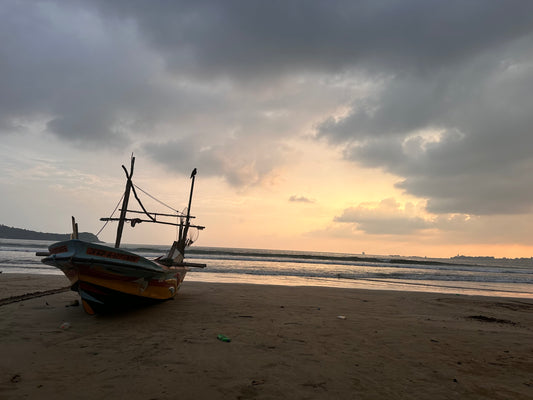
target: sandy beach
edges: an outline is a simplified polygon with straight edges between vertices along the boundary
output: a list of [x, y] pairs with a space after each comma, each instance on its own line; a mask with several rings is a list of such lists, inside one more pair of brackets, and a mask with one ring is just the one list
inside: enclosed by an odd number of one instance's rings
[[[26, 299], [11, 297], [34, 292], [59, 289], [67, 285], [66, 277], [58, 276], [0, 274], [0, 297], [4, 299], [0, 308], [0, 398], [108, 399], [325, 399], [533, 399], [533, 300], [349, 289], [185, 282], [175, 300], [136, 310], [110, 315], [88, 316], [76, 302], [78, 293], [63, 291]], [[219, 334], [227, 336], [231, 342], [217, 340]]]

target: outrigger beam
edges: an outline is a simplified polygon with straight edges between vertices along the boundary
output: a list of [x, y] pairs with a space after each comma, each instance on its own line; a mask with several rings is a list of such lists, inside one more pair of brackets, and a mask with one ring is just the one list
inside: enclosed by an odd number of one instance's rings
[[[134, 218], [124, 218], [124, 222], [132, 222], [136, 223], [145, 222], [162, 224], [176, 226], [180, 226], [183, 224], [170, 222], [162, 221], [156, 221], [144, 219]], [[105, 217], [107, 218], [100, 218], [100, 221], [120, 221], [120, 218], [109, 218]], [[205, 229], [205, 226], [190, 225], [190, 227], [195, 228], [201, 230]]]
[[[177, 217], [184, 217], [187, 215], [178, 213], [174, 214], [162, 213], [151, 212], [147, 212], [148, 214], [152, 216], [156, 216]], [[146, 214], [144, 211], [130, 210], [125, 210], [129, 213]], [[194, 216], [190, 216], [190, 218], [197, 218]]]

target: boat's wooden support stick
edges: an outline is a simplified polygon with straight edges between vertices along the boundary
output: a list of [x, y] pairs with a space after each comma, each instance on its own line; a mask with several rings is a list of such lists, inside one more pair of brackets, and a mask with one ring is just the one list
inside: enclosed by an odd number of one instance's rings
[[185, 253], [185, 248], [187, 244], [187, 236], [190, 223], [191, 213], [190, 215], [191, 209], [192, 199], [194, 187], [195, 178], [197, 171], [195, 167], [191, 174], [191, 186], [186, 218], [185, 224], [183, 232], [183, 236], [180, 239], [180, 246], [179, 250], [183, 256]]
[[131, 165], [129, 174], [124, 166], [122, 166], [127, 176], [127, 180], [125, 192], [117, 231], [115, 246], [115, 248], [119, 248], [122, 234], [127, 210], [132, 184], [131, 178], [132, 178], [134, 167], [135, 157], [132, 156], [131, 161]]
[[75, 218], [76, 217], [72, 216], [72, 230], [71, 239], [77, 239], [79, 238], [78, 231], [78, 225], [75, 220]]

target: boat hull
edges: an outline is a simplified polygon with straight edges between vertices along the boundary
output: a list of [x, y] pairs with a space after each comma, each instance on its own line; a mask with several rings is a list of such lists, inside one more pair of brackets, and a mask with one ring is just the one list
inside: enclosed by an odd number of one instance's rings
[[70, 281], [72, 290], [79, 292], [85, 309], [90, 313], [118, 307], [135, 306], [171, 299], [175, 296], [187, 272], [187, 267], [169, 267], [124, 250], [73, 239], [52, 244], [49, 248], [50, 255], [42, 259], [43, 263], [56, 267], [61, 270]]

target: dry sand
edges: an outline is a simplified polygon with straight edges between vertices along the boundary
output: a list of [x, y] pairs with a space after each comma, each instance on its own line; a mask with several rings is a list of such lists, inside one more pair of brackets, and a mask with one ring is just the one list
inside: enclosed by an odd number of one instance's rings
[[[150, 307], [112, 315], [89, 316], [78, 306], [70, 306], [79, 296], [69, 291], [0, 305], [0, 399], [122, 399], [462, 399], [533, 399], [533, 300], [328, 288], [198, 283], [186, 281], [176, 299]], [[61, 287], [67, 283], [64, 277], [27, 276], [0, 274], [0, 298]], [[219, 333], [232, 338], [229, 343], [216, 340]], [[64, 321], [71, 325], [67, 330], [59, 327]]]

